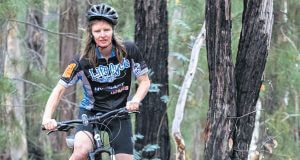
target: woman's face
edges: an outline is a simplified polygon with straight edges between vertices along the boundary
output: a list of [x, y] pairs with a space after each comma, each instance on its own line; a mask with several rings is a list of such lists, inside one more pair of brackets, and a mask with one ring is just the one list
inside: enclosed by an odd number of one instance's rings
[[107, 21], [103, 20], [95, 20], [95, 21], [92, 25], [92, 34], [95, 41], [98, 47], [99, 45], [101, 48], [105, 48], [111, 45], [112, 41], [113, 29], [111, 25]]

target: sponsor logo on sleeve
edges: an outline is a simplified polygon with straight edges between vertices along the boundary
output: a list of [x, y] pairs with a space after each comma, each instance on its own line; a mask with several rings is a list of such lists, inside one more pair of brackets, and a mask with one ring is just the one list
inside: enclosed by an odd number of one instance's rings
[[63, 74], [62, 77], [66, 78], [70, 78], [76, 66], [76, 64], [74, 63], [72, 63], [68, 65]]

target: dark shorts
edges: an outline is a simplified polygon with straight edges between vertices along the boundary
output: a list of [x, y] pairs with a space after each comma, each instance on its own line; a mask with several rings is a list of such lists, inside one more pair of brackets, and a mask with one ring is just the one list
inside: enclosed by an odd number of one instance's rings
[[[133, 144], [131, 139], [132, 135], [132, 129], [131, 124], [130, 117], [126, 118], [118, 119], [115, 119], [111, 121], [107, 124], [108, 128], [103, 127], [99, 129], [107, 131], [108, 134], [111, 147], [114, 149], [115, 153], [116, 154], [120, 153], [133, 154]], [[90, 125], [86, 126], [81, 125], [76, 128], [76, 132], [81, 131], [87, 131], [93, 134], [93, 130], [92, 125], [88, 124]], [[80, 108], [78, 118], [81, 119], [81, 114], [86, 114], [88, 117], [93, 116], [97, 113], [81, 108]]]

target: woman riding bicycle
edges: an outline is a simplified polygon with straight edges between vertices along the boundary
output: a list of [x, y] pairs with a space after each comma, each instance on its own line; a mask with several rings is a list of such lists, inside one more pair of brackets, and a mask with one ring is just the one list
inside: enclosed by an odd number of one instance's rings
[[[114, 8], [105, 4], [94, 5], [87, 11], [88, 25], [86, 31], [87, 35], [86, 44], [83, 53], [79, 56], [75, 56], [66, 69], [57, 85], [53, 90], [46, 105], [42, 123], [47, 130], [52, 130], [56, 128], [57, 124], [56, 120], [51, 118], [66, 88], [75, 84], [78, 80], [82, 81], [84, 96], [80, 104], [79, 119], [83, 113], [89, 116], [95, 115], [100, 112], [104, 113], [125, 106], [130, 112], [138, 110], [140, 103], [147, 93], [150, 85], [150, 81], [147, 74], [148, 69], [139, 51], [134, 43], [130, 42], [122, 42], [115, 36], [115, 27], [118, 21], [118, 15]], [[130, 119], [126, 118], [119, 121], [113, 121], [109, 126], [112, 133], [112, 137], [115, 138], [111, 145], [114, 149], [117, 160], [129, 160], [133, 159], [133, 145], [131, 139], [132, 135]], [[92, 135], [93, 131], [92, 126], [81, 126], [76, 129], [74, 148], [70, 160], [86, 159], [89, 152], [93, 149]], [[139, 83], [137, 90], [131, 101], [127, 101], [130, 89], [132, 71]], [[122, 129], [118, 135], [119, 129]]]

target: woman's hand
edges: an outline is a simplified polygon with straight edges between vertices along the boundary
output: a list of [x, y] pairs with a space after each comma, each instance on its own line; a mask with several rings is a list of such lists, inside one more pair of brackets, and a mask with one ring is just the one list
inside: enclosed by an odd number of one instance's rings
[[57, 123], [55, 119], [43, 119], [42, 125], [44, 126], [46, 130], [53, 130], [57, 127]]
[[136, 101], [128, 101], [126, 104], [126, 109], [130, 112], [138, 111], [139, 110], [139, 106], [140, 102]]
[[126, 108], [127, 108], [129, 112], [134, 112], [139, 110], [140, 103], [146, 95], [148, 91], [150, 86], [150, 82], [149, 78], [147, 74], [145, 74], [138, 77], [137, 78], [139, 85], [136, 92], [131, 101], [128, 101], [126, 104]]

